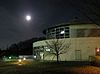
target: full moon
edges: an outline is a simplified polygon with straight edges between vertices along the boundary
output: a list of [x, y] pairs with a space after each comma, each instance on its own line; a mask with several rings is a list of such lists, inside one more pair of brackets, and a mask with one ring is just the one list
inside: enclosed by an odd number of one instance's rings
[[26, 20], [29, 21], [31, 20], [31, 16], [30, 15], [26, 15]]

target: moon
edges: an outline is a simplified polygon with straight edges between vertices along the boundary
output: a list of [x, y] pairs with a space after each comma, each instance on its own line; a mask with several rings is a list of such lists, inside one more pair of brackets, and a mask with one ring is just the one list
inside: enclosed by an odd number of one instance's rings
[[31, 20], [31, 16], [30, 15], [26, 15], [26, 20], [29, 21]]

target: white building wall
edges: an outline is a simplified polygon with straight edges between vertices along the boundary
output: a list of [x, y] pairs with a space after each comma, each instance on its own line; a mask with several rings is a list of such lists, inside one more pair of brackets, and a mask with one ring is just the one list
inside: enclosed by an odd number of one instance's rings
[[[95, 53], [95, 48], [100, 47], [100, 37], [85, 37], [81, 38], [69, 38], [61, 39], [59, 40], [64, 40], [66, 44], [70, 42], [71, 43], [70, 47], [71, 48], [67, 50], [69, 51], [64, 54], [60, 55], [60, 60], [62, 61], [66, 61], [64, 60], [69, 61], [76, 61], [76, 60], [75, 56], [76, 58], [75, 53], [76, 55], [75, 51], [77, 50], [80, 50], [81, 57], [80, 55], [81, 59], [78, 61], [84, 61], [89, 60], [89, 56], [95, 56], [96, 52]], [[34, 43], [33, 42], [33, 47], [43, 46], [47, 46], [46, 45], [45, 41], [39, 41]], [[44, 60], [56, 60], [56, 56], [55, 58], [52, 54], [49, 54], [45, 56], [44, 54]], [[47, 40], [48, 42], [50, 41], [48, 40]]]
[[72, 38], [77, 38], [77, 33], [78, 35], [77, 30], [80, 29], [84, 29], [85, 33], [84, 37], [87, 37], [89, 34], [92, 28], [93, 29], [100, 29], [100, 26], [93, 24], [82, 24], [78, 25], [80, 24], [74, 24], [76, 25], [71, 25], [69, 26], [70, 30], [70, 35], [69, 33], [71, 39]]

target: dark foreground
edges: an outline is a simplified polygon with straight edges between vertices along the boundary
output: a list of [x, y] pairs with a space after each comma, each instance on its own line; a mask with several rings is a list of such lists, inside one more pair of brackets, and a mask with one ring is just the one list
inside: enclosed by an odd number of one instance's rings
[[86, 62], [61, 62], [58, 64], [54, 62], [37, 62], [35, 61], [31, 62], [27, 62], [25, 61], [20, 63], [16, 62], [1, 62], [0, 65], [0, 74], [100, 74], [100, 67], [92, 66], [88, 65], [90, 64]]

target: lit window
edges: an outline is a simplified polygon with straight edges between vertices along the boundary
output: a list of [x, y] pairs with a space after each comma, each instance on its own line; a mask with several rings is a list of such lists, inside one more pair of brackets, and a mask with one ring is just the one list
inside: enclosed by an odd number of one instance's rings
[[46, 49], [46, 51], [50, 51], [50, 49]]
[[46, 51], [50, 51], [50, 50], [46, 45], [45, 49]]
[[60, 34], [64, 34], [65, 32], [66, 31], [61, 31]]

